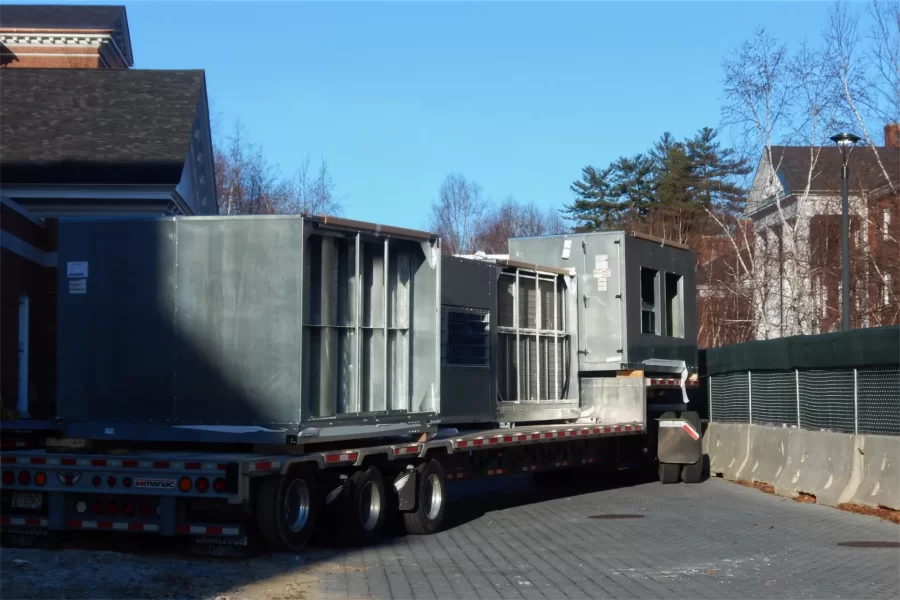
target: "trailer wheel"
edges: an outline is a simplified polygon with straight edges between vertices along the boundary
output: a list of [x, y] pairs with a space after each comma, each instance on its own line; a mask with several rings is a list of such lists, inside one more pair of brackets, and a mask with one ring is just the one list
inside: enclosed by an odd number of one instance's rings
[[[658, 468], [658, 476], [660, 481], [664, 484], [671, 484], [678, 483], [681, 473], [681, 465], [672, 463], [664, 463], [660, 461]], [[673, 418], [677, 415], [672, 411], [666, 411], [660, 415], [659, 419], [668, 419]]]
[[[681, 472], [681, 478], [683, 482], [690, 484], [700, 483], [703, 478], [703, 468], [704, 464], [702, 451], [700, 457], [696, 463], [683, 465]], [[701, 425], [701, 421], [697, 412], [693, 411], [686, 411], [681, 413], [681, 418], [690, 423], [698, 432], [702, 432]]]
[[298, 552], [304, 548], [312, 535], [318, 517], [318, 494], [314, 478], [306, 466], [295, 466], [285, 476], [266, 478], [261, 482], [255, 508], [257, 528], [261, 538], [268, 548], [274, 551], [285, 551]]
[[416, 468], [417, 476], [416, 507], [414, 511], [403, 513], [404, 524], [408, 534], [417, 535], [429, 535], [435, 533], [441, 525], [444, 515], [446, 503], [446, 482], [444, 470], [438, 460], [430, 460], [429, 462], [421, 464]]
[[371, 466], [354, 473], [345, 483], [342, 493], [343, 497], [339, 509], [338, 519], [343, 521], [340, 534], [344, 543], [351, 545], [369, 545], [378, 541], [383, 533], [388, 505], [388, 499], [382, 474], [376, 467]]

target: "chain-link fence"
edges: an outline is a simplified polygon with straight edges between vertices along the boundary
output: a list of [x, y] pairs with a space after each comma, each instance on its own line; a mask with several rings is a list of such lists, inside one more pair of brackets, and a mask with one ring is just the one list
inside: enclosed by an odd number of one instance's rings
[[806, 429], [865, 434], [900, 435], [900, 366], [879, 365], [870, 367], [817, 369], [794, 369], [787, 371], [741, 371], [717, 374], [708, 377], [707, 388], [711, 421], [794, 426]]

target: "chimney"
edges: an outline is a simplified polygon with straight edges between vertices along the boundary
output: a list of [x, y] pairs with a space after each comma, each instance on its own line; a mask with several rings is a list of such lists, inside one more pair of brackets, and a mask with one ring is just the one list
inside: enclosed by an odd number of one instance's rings
[[884, 126], [885, 147], [900, 148], [900, 123], [893, 122], [895, 123], [889, 123]]

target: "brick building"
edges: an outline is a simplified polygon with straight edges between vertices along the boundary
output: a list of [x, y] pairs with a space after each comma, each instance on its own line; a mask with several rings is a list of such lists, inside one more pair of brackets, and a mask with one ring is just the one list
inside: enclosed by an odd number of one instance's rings
[[[760, 160], [744, 214], [752, 223], [757, 271], [754, 304], [757, 337], [764, 338], [833, 331], [840, 327], [841, 301], [841, 155], [837, 147], [772, 146]], [[851, 260], [851, 323], [854, 328], [900, 323], [900, 124], [887, 124], [884, 129], [884, 146], [858, 146], [851, 155], [849, 188]], [[793, 244], [785, 236], [794, 229]]]
[[210, 215], [218, 213], [205, 75], [203, 71], [134, 70], [124, 7], [60, 6], [5, 6], [0, 7], [0, 37], [3, 67], [0, 71], [0, 278], [0, 400], [4, 418], [13, 415], [47, 418], [54, 416], [57, 282], [56, 219], [75, 216], [136, 215]]
[[2, 5], [0, 9], [0, 65], [4, 68], [98, 68], [119, 69], [133, 67], [133, 58], [125, 6], [25, 5]]

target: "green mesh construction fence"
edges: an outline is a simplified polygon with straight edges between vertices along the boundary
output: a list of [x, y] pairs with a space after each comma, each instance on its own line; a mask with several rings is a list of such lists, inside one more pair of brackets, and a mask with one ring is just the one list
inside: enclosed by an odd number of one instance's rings
[[805, 429], [867, 434], [900, 435], [900, 327], [893, 326], [817, 336], [806, 336], [754, 342], [701, 351], [700, 366], [708, 397], [711, 420], [800, 427]]

